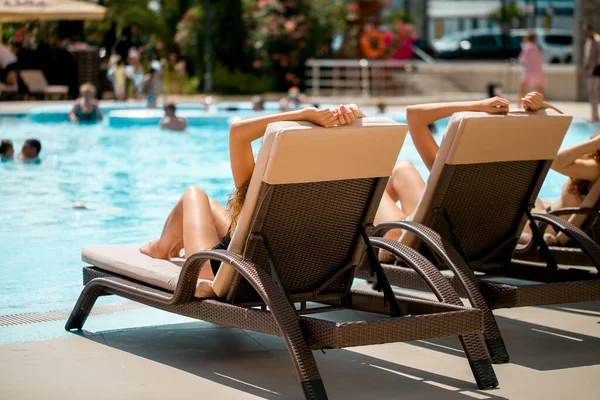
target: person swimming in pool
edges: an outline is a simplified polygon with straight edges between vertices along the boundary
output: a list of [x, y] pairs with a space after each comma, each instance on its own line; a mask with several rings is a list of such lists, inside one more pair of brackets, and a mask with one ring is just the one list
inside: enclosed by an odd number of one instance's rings
[[[438, 153], [439, 147], [432, 135], [428, 125], [436, 121], [450, 116], [457, 112], [474, 111], [485, 112], [493, 114], [506, 114], [509, 110], [509, 101], [499, 97], [495, 97], [479, 101], [426, 104], [407, 107], [406, 114], [410, 133], [417, 150], [428, 170], [432, 168]], [[426, 183], [414, 166], [409, 161], [402, 161], [395, 166], [383, 196], [374, 223], [411, 219], [425, 190]], [[594, 145], [600, 149], [600, 137], [592, 143], [574, 150], [566, 149], [560, 151], [552, 166], [556, 171], [566, 175], [572, 179], [583, 178], [588, 179], [588, 185], [600, 176], [600, 163], [587, 159], [585, 168], [575, 160], [586, 152], [590, 152]], [[551, 108], [561, 113], [557, 108], [547, 103], [541, 93], [531, 92], [521, 99], [524, 110], [532, 112], [547, 108]], [[563, 190], [563, 195], [559, 201], [550, 207], [550, 209], [574, 205], [574, 197], [568, 196], [569, 191]], [[389, 231], [385, 236], [396, 240], [400, 238], [402, 231], [397, 229]], [[541, 209], [535, 211], [545, 211]]]
[[14, 148], [13, 144], [11, 140], [3, 139], [0, 143], [0, 161], [4, 161], [13, 159], [14, 154]]
[[80, 93], [81, 97], [76, 100], [69, 115], [70, 120], [75, 123], [83, 122], [92, 123], [99, 121], [102, 121], [103, 117], [102, 113], [95, 99], [96, 90], [94, 85], [90, 83], [86, 83], [80, 86]]
[[176, 131], [182, 131], [186, 129], [187, 125], [187, 121], [185, 118], [176, 116], [176, 107], [174, 103], [170, 103], [164, 106], [165, 116], [161, 121], [159, 125], [161, 129], [166, 129]]
[[[327, 128], [337, 125], [344, 125], [364, 116], [356, 105], [345, 105], [332, 110], [311, 108], [236, 121], [231, 124], [229, 136], [229, 147], [231, 166], [235, 189], [231, 195], [226, 208], [222, 206], [214, 199], [210, 199], [202, 189], [195, 187], [187, 189], [167, 218], [160, 238], [140, 248], [142, 253], [154, 258], [169, 259], [179, 256], [182, 248], [187, 256], [208, 249], [227, 249], [231, 235], [234, 231], [245, 200], [250, 180], [254, 170], [255, 164], [251, 143], [263, 136], [269, 123], [281, 121], [308, 121]], [[200, 271], [199, 278], [212, 280], [221, 263], [207, 261]]]
[[39, 155], [41, 151], [41, 144], [39, 140], [35, 139], [29, 139], [24, 142], [21, 151], [19, 155], [19, 160], [26, 162], [34, 162], [34, 163], [39, 161]]

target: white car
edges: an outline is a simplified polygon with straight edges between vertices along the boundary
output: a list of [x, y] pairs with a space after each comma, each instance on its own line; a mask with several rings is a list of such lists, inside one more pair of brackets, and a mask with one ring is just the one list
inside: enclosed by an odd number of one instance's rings
[[[544, 62], [549, 64], [570, 63], [573, 61], [573, 32], [568, 30], [556, 29], [551, 29], [547, 30], [540, 28], [534, 30], [537, 36], [537, 43], [540, 47]], [[522, 41], [524, 37], [528, 34], [529, 30], [523, 29], [515, 29], [510, 31], [510, 34], [514, 37]]]

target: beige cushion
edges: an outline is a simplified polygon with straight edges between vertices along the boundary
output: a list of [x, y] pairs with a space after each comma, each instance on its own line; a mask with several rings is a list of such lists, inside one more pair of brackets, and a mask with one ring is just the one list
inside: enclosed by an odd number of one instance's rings
[[24, 70], [20, 72], [21, 78], [27, 87], [30, 92], [45, 92], [48, 86], [48, 83], [46, 79], [41, 70]]
[[[405, 124], [399, 124], [387, 117], [358, 119], [350, 125], [326, 129], [307, 122], [282, 122], [270, 124], [265, 134], [242, 211], [228, 250], [237, 253], [242, 253], [247, 237], [262, 182], [274, 184], [309, 182], [389, 176], [392, 171], [408, 129]], [[219, 298], [225, 296], [230, 287], [235, 272], [230, 266], [222, 264], [213, 283], [213, 289]]]
[[[101, 269], [131, 278], [164, 289], [171, 291], [175, 291], [176, 287], [184, 260], [180, 259], [176, 259], [172, 262], [165, 260], [153, 259], [139, 252], [140, 245], [114, 245], [110, 246], [87, 246], [82, 249], [82, 260]], [[211, 298], [216, 296], [211, 287], [211, 281], [203, 280], [199, 279], [196, 288], [195, 296], [199, 298]]]
[[[422, 222], [429, 211], [429, 206], [444, 165], [449, 164], [453, 165], [494, 162], [532, 160], [553, 160], [558, 152], [571, 121], [571, 116], [561, 115], [551, 110], [542, 110], [535, 113], [511, 112], [507, 115], [494, 115], [476, 112], [455, 113], [449, 123], [433, 166], [430, 173], [425, 190], [412, 218], [416, 222]], [[405, 232], [400, 240], [403, 244], [412, 245], [415, 239], [415, 235]]]

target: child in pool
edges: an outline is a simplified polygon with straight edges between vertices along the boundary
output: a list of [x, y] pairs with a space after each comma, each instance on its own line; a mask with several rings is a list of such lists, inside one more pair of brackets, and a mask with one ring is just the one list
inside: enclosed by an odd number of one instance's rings
[[12, 159], [14, 155], [14, 149], [12, 141], [10, 140], [3, 139], [0, 143], [0, 161], [3, 161]]

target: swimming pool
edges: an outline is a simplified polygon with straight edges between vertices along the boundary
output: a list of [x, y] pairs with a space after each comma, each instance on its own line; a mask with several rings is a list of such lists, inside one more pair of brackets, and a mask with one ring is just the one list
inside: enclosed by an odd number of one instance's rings
[[[166, 132], [152, 126], [130, 126], [112, 127], [107, 124], [83, 126], [66, 123], [37, 123], [28, 119], [0, 118], [0, 137], [12, 139], [17, 151], [26, 138], [35, 137], [42, 141], [41, 164], [27, 164], [16, 162], [0, 163], [0, 211], [0, 315], [47, 311], [71, 308], [81, 290], [81, 271], [80, 248], [92, 244], [123, 244], [144, 243], [160, 234], [165, 217], [184, 190], [190, 186], [200, 186], [222, 203], [232, 187], [227, 148], [228, 120], [240, 113], [232, 112], [223, 121], [191, 127], [184, 133]], [[564, 178], [552, 171], [542, 190], [542, 198], [551, 199], [558, 197]], [[587, 139], [593, 132], [587, 124], [577, 122], [572, 125], [564, 145], [568, 145]], [[411, 160], [424, 176], [427, 172], [408, 137], [399, 159]], [[90, 210], [72, 209], [71, 204], [82, 201]], [[104, 298], [102, 302], [115, 302], [116, 298]], [[443, 133], [443, 121], [437, 125]], [[257, 140], [255, 150], [261, 144]]]

